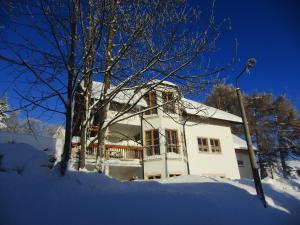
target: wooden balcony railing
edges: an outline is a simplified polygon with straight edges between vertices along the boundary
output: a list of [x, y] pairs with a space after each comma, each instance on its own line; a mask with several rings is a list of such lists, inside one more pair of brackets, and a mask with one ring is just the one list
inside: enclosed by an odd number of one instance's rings
[[[103, 157], [107, 159], [141, 159], [142, 155], [143, 147], [139, 146], [132, 146], [118, 145], [106, 144], [105, 147], [105, 152], [101, 154], [101, 157]], [[88, 148], [86, 152], [86, 158], [89, 158], [96, 157], [97, 150], [98, 146], [97, 144], [93, 144], [93, 146]], [[80, 143], [72, 143], [73, 150], [78, 151], [79, 151], [80, 147]]]
[[108, 144], [104, 146], [106, 148], [104, 156], [107, 159], [111, 158], [118, 159], [141, 159], [142, 157], [142, 153], [143, 147], [139, 146], [132, 146], [114, 145], [108, 145]]

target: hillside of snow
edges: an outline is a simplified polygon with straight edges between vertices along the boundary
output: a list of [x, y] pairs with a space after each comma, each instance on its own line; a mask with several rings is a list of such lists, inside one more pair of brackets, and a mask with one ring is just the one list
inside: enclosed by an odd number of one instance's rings
[[60, 177], [57, 169], [49, 170], [47, 166], [47, 156], [44, 152], [37, 150], [26, 144], [0, 144], [0, 225], [58, 225], [69, 224], [73, 225], [90, 224], [117, 225], [209, 225], [213, 224], [240, 225], [266, 224], [299, 225], [300, 217], [300, 183], [296, 180], [289, 181], [282, 179], [263, 181], [263, 185], [269, 207], [265, 209], [256, 196], [252, 181], [246, 179], [234, 181], [226, 179], [194, 176], [182, 176], [159, 181], [146, 181], [120, 182], [97, 173], [69, 171], [65, 177]]

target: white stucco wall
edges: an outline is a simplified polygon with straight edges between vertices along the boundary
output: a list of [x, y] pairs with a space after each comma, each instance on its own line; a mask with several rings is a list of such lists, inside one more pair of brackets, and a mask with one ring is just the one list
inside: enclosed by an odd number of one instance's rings
[[145, 180], [148, 176], [159, 175], [163, 178], [165, 177], [165, 173], [166, 173], [165, 169], [167, 169], [167, 173], [169, 177], [170, 174], [177, 174], [182, 175], [187, 174], [187, 167], [186, 160], [183, 159], [183, 157], [173, 157], [168, 154], [167, 162], [163, 157], [165, 156], [158, 156], [148, 157], [144, 162]]
[[[117, 119], [119, 124], [132, 125], [140, 126], [140, 122], [141, 123], [139, 115], [137, 115], [133, 116], [132, 115], [134, 115], [131, 113], [127, 113], [125, 114], [119, 118]], [[116, 111], [114, 111], [110, 110], [107, 116], [107, 120], [109, 121], [115, 118], [115, 117], [118, 112]], [[126, 117], [127, 119], [122, 119]], [[130, 116], [131, 116], [132, 116], [131, 118]], [[127, 118], [127, 117], [128, 117], [130, 118]]]
[[[238, 167], [233, 143], [232, 138], [231, 130], [228, 123], [227, 125], [225, 122], [216, 122], [210, 123], [207, 121], [203, 121], [203, 122], [194, 126], [187, 126], [193, 123], [189, 121], [186, 127], [187, 150], [190, 170], [190, 173], [195, 175], [212, 176], [218, 176], [225, 177], [233, 179], [239, 179], [240, 177], [239, 171]], [[221, 149], [222, 153], [211, 153], [211, 148], [209, 153], [205, 153], [199, 152], [198, 148], [198, 144], [197, 137], [215, 138], [220, 140]]]
[[187, 162], [183, 158], [179, 159], [175, 159], [171, 157], [168, 157], [167, 164], [168, 175], [172, 174], [176, 174], [183, 175], [187, 174]]
[[148, 176], [159, 175], [162, 177], [164, 176], [164, 171], [165, 173], [164, 166], [164, 162], [161, 158], [161, 156], [157, 157], [155, 158], [157, 159], [145, 160], [144, 163], [144, 172], [145, 178], [146, 180]]
[[113, 177], [120, 180], [126, 180], [137, 179], [142, 179], [142, 168], [140, 167], [129, 167], [121, 166], [123, 167], [117, 166], [110, 166], [109, 171], [109, 176]]
[[[153, 156], [147, 157], [146, 151], [145, 154], [144, 166], [145, 170], [145, 177], [155, 175], [161, 175], [162, 178], [165, 178], [171, 174], [180, 174], [182, 175], [187, 174], [187, 165], [186, 160], [184, 160], [182, 137], [181, 138], [182, 130], [182, 125], [174, 121], [179, 120], [179, 115], [177, 114], [172, 115], [173, 119], [163, 113], [162, 110], [158, 110], [157, 115], [144, 115], [145, 120], [149, 122], [148, 123], [144, 121], [143, 124], [144, 136], [145, 134], [145, 131], [153, 129], [158, 129], [160, 133], [160, 156]], [[180, 146], [180, 150], [179, 154], [173, 153], [168, 153], [166, 160], [165, 135], [165, 130], [167, 129], [177, 130], [178, 134], [178, 143]], [[162, 104], [159, 100], [161, 97], [161, 93], [157, 92], [158, 99], [158, 104]], [[144, 146], [145, 144], [145, 136], [144, 137]]]

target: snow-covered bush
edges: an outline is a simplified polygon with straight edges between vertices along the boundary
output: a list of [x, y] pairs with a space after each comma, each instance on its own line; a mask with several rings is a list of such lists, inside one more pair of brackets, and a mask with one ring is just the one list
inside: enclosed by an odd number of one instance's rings
[[6, 119], [10, 118], [9, 117], [7, 113], [6, 112], [8, 109], [8, 104], [7, 99], [6, 97], [2, 97], [0, 100], [0, 129], [2, 128], [6, 128]]

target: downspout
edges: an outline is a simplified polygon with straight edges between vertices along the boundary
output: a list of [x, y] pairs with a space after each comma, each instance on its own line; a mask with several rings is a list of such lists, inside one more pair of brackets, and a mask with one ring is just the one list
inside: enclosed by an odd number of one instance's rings
[[142, 159], [142, 179], [144, 179], [144, 147], [143, 132], [144, 132], [143, 129], [143, 113], [140, 114], [140, 120], [141, 124], [140, 128], [141, 127], [140, 131], [140, 135], [142, 150], [142, 157], [141, 155]]
[[185, 125], [187, 121], [185, 121], [184, 125], [183, 123], [183, 128], [184, 142], [186, 155], [187, 163], [187, 170], [189, 176], [190, 174], [190, 170], [188, 156], [187, 147], [186, 138]]
[[167, 159], [168, 161], [167, 156], [167, 152], [168, 154], [167, 149], [167, 144], [165, 141], [165, 178], [168, 178], [168, 164]]

